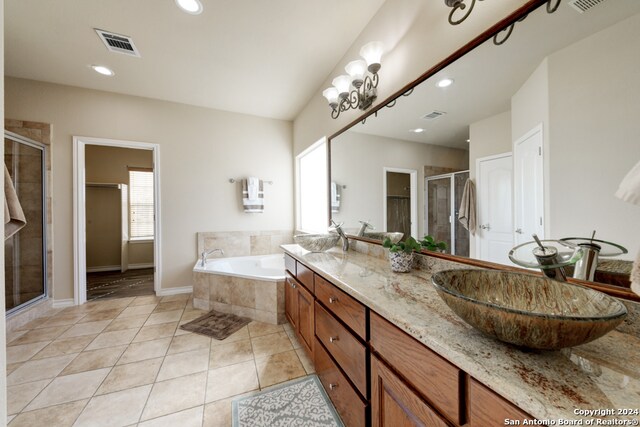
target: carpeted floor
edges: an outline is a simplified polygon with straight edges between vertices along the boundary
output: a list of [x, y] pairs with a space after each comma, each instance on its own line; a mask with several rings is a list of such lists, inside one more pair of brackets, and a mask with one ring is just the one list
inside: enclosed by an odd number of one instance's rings
[[154, 269], [144, 269], [130, 270], [124, 273], [116, 272], [87, 273], [87, 300], [106, 299], [150, 295], [154, 295]]

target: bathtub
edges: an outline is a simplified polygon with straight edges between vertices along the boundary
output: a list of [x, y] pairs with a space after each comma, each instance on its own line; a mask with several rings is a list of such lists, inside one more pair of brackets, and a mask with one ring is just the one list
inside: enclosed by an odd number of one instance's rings
[[250, 278], [268, 281], [283, 281], [285, 277], [284, 270], [285, 272], [284, 257], [282, 254], [270, 254], [272, 255], [250, 256], [225, 258], [209, 259], [203, 268], [201, 261], [197, 261], [193, 269], [194, 272], [198, 272], [244, 278]]
[[193, 269], [193, 304], [195, 308], [233, 314], [266, 323], [279, 324], [286, 322], [284, 311], [284, 292], [285, 270], [283, 253], [267, 255], [209, 259], [203, 267], [201, 261], [197, 261]]

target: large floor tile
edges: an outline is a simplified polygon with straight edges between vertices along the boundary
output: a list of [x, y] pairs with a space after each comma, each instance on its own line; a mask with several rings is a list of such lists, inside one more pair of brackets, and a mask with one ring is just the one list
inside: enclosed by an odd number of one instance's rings
[[88, 403], [74, 425], [78, 427], [86, 426], [97, 427], [115, 427], [126, 426], [137, 423], [144, 407], [152, 387], [151, 385], [147, 385], [139, 387], [94, 397]]
[[11, 341], [8, 345], [10, 346], [26, 344], [38, 342], [49, 341], [55, 340], [57, 338], [71, 327], [70, 325], [65, 325], [63, 326], [50, 327], [44, 328], [31, 330], [17, 338]]
[[254, 359], [254, 357], [250, 340], [242, 340], [212, 347], [210, 353], [210, 364], [209, 369], [212, 369], [252, 360]]
[[228, 427], [232, 425], [232, 402], [235, 397], [220, 400], [209, 404], [205, 405], [203, 427]]
[[255, 362], [257, 369], [260, 385], [263, 388], [306, 375], [306, 372], [295, 351], [291, 351], [272, 355], [259, 359], [257, 357]]
[[97, 335], [93, 335], [88, 335], [69, 338], [60, 338], [53, 341], [32, 358], [35, 359], [33, 360], [81, 352], [93, 341]]
[[120, 359], [118, 364], [123, 364], [165, 356], [171, 341], [171, 337], [137, 343], [130, 344]]
[[258, 378], [254, 361], [250, 361], [211, 370], [208, 373], [206, 401], [208, 403], [254, 390], [259, 388]]
[[7, 378], [7, 385], [15, 385], [33, 381], [47, 379], [56, 377], [78, 354], [72, 354], [38, 360], [34, 360], [26, 362], [10, 374]]
[[42, 341], [44, 342], [39, 342], [28, 344], [19, 345], [7, 347], [6, 352], [6, 362], [7, 364], [22, 362], [26, 361], [30, 359], [50, 343], [50, 341]]
[[41, 325], [36, 328], [47, 327], [61, 326], [68, 325], [72, 325], [78, 322], [84, 318], [86, 314], [59, 314], [51, 317], [45, 322]]
[[189, 409], [140, 423], [137, 427], [174, 427], [178, 426], [183, 427], [202, 427], [204, 406], [197, 406], [197, 407]]
[[167, 296], [161, 298], [161, 303], [169, 302], [174, 301], [186, 301], [190, 299], [191, 295], [190, 293], [186, 293], [184, 294], [179, 294]]
[[291, 342], [294, 349], [298, 349], [303, 347], [302, 346], [295, 332], [292, 330], [285, 329], [286, 332]]
[[21, 411], [51, 382], [50, 378], [46, 380], [43, 380], [7, 387], [7, 413], [11, 415], [16, 414]]
[[199, 373], [166, 381], [155, 383], [154, 386], [142, 415], [141, 421], [148, 420], [197, 406], [202, 405], [204, 402], [207, 379], [207, 372]]
[[100, 369], [56, 378], [27, 406], [26, 410], [29, 411], [46, 407], [88, 398], [92, 396], [109, 372], [110, 368]]
[[16, 370], [26, 362], [18, 362], [20, 363], [16, 363], [8, 364], [6, 366], [6, 373], [7, 377], [9, 375]]
[[274, 334], [266, 335], [251, 339], [254, 354], [256, 358], [263, 357], [274, 354], [291, 350], [293, 350], [292, 344], [287, 334], [283, 331]]
[[135, 297], [134, 301], [129, 305], [130, 307], [144, 305], [157, 304], [160, 302], [161, 298], [154, 295], [144, 295], [146, 296], [141, 296]]
[[149, 384], [153, 384], [157, 376], [163, 361], [162, 357], [153, 359], [145, 360], [128, 364], [115, 366], [104, 381], [96, 393], [98, 395], [114, 392]]
[[154, 325], [149, 326], [145, 326], [140, 329], [138, 333], [133, 340], [133, 342], [139, 342], [152, 340], [167, 337], [172, 337], [177, 327], [178, 323], [176, 322], [169, 323], [165, 323]]
[[275, 325], [261, 322], [253, 321], [248, 325], [249, 333], [252, 338], [284, 331], [283, 325]]
[[131, 342], [138, 332], [138, 329], [125, 329], [127, 330], [104, 332], [98, 335], [86, 348], [86, 350], [92, 350], [123, 345], [127, 345]]
[[137, 329], [143, 326], [149, 315], [140, 315], [138, 316], [113, 320], [104, 330], [104, 332], [115, 331], [130, 329]]
[[22, 412], [13, 419], [8, 427], [32, 427], [36, 426], [51, 427], [71, 427], [89, 400], [87, 399], [77, 401], [28, 412]]
[[196, 309], [186, 310], [186, 308], [180, 320], [183, 321], [191, 321], [196, 319], [208, 313], [207, 311], [200, 310]]
[[84, 323], [98, 321], [114, 319], [125, 309], [123, 308], [115, 308], [93, 313], [86, 314], [78, 323]]
[[164, 359], [162, 366], [158, 375], [157, 381], [162, 381], [208, 370], [209, 358], [209, 348], [208, 348], [188, 352], [171, 355], [167, 355]]
[[204, 335], [196, 334], [186, 334], [184, 335], [174, 337], [168, 351], [168, 354], [172, 354], [196, 350], [203, 349], [210, 349], [212, 339]]
[[125, 308], [118, 316], [118, 318], [136, 317], [140, 315], [149, 314], [156, 308], [156, 304], [148, 304], [150, 305], [145, 305], [133, 306]]
[[64, 332], [60, 337], [63, 338], [75, 337], [80, 336], [98, 334], [102, 332], [112, 320], [102, 320], [104, 321], [99, 321], [76, 324], [71, 327]]
[[145, 323], [145, 326], [153, 325], [157, 324], [174, 322], [179, 321], [182, 315], [183, 310], [174, 310], [170, 311], [155, 313], [151, 314]]
[[156, 308], [155, 307], [154, 312], [159, 312], [172, 311], [182, 309], [184, 309], [186, 305], [187, 301], [173, 301], [169, 302], [165, 302], [158, 304]]
[[126, 348], [126, 344], [121, 346], [81, 352], [59, 375], [62, 376], [114, 366]]
[[313, 362], [309, 356], [304, 349], [300, 348], [299, 348], [295, 350], [295, 351], [307, 374], [311, 374], [315, 373], [315, 370]]

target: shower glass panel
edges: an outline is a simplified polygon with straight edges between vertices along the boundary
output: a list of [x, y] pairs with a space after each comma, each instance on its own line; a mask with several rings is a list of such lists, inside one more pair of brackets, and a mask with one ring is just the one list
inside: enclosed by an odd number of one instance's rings
[[446, 242], [448, 247], [447, 253], [469, 257], [470, 238], [469, 233], [457, 219], [462, 198], [464, 187], [469, 175], [468, 171], [459, 172], [426, 178], [427, 198], [427, 233], [433, 236], [436, 240]]
[[44, 146], [35, 142], [11, 133], [5, 132], [4, 153], [5, 164], [13, 181], [19, 201], [26, 218], [26, 225], [9, 239], [5, 240], [5, 297], [7, 314], [15, 311], [46, 296], [46, 278], [45, 213], [44, 203], [45, 187]]

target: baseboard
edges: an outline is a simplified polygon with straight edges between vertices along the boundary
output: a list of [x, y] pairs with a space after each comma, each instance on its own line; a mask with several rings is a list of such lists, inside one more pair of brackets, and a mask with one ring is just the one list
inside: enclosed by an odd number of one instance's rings
[[142, 269], [154, 268], [154, 263], [139, 263], [137, 264], [129, 264], [128, 267], [129, 270]]
[[74, 300], [75, 299], [54, 299], [52, 303], [52, 308], [63, 308], [70, 307], [75, 305]]
[[176, 287], [164, 289], [161, 289], [156, 292], [157, 296], [167, 296], [180, 294], [189, 293], [193, 292], [193, 287], [191, 286], [186, 286], [182, 287]]
[[[111, 266], [87, 267], [87, 273], [104, 272], [117, 271], [121, 271], [121, 265], [113, 265]], [[153, 268], [155, 263], [139, 263], [137, 264], [129, 264], [128, 267], [129, 270], [142, 269]]]

